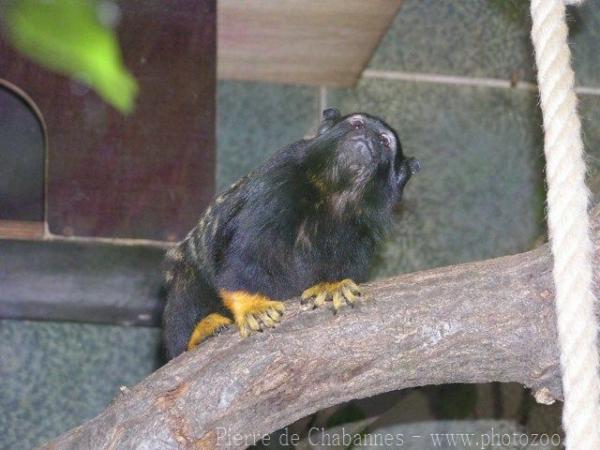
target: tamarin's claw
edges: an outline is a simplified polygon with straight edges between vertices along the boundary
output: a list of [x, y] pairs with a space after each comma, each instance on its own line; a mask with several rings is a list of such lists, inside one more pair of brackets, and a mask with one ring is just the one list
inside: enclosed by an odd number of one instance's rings
[[355, 282], [350, 279], [345, 279], [338, 282], [324, 282], [307, 289], [302, 293], [301, 300], [301, 304], [314, 308], [324, 305], [326, 301], [332, 301], [334, 312], [337, 312], [340, 308], [346, 304], [354, 305], [357, 301], [366, 299], [361, 294], [360, 288]]
[[284, 311], [284, 303], [272, 300], [259, 294], [253, 294], [243, 291], [231, 291], [221, 290], [220, 294], [224, 304], [232, 313], [236, 324], [242, 337], [246, 337], [254, 331], [259, 331], [276, 326], [280, 320]]
[[218, 313], [212, 313], [205, 317], [197, 323], [188, 342], [187, 349], [189, 351], [195, 348], [196, 346], [209, 337], [217, 334], [227, 328], [232, 322], [232, 320]]

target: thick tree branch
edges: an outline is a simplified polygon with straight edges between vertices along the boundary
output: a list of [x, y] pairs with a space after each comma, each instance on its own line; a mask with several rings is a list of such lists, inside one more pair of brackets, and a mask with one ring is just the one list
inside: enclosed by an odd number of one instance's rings
[[[371, 301], [333, 316], [329, 310], [301, 311], [297, 301], [289, 302], [286, 318], [277, 329], [242, 340], [232, 330], [201, 345], [198, 350], [180, 356], [119, 397], [99, 416], [40, 448], [65, 450], [72, 449], [160, 448], [164, 449], [243, 448], [266, 434], [320, 409], [349, 400], [413, 386], [448, 383], [518, 382], [532, 388], [538, 401], [549, 402], [561, 397], [559, 362], [556, 337], [550, 253], [546, 245], [536, 250], [518, 255], [404, 275], [366, 285], [366, 292]], [[597, 263], [599, 256], [600, 218], [596, 209], [593, 219]]]

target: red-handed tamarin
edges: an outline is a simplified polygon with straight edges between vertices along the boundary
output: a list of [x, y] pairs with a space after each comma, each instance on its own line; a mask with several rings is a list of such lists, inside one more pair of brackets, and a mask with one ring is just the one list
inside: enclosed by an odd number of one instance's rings
[[316, 307], [330, 303], [334, 310], [360, 300], [359, 283], [365, 281], [372, 258], [392, 219], [393, 212], [409, 179], [421, 166], [415, 158], [404, 157], [397, 133], [380, 118], [357, 112], [342, 117], [337, 109], [330, 108], [323, 111], [323, 120], [315, 137], [298, 141], [279, 150], [261, 166], [239, 180], [214, 200], [201, 217], [199, 223], [178, 246], [169, 251], [166, 260], [167, 302], [163, 317], [165, 346], [170, 359], [228, 326], [236, 326], [243, 336], [277, 324], [284, 310], [283, 300], [300, 296], [304, 302]]

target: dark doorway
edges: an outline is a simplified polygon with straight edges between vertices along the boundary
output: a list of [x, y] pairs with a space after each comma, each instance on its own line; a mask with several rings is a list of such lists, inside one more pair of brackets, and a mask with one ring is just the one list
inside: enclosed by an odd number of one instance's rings
[[[34, 222], [33, 228], [41, 231], [44, 218], [44, 177], [45, 155], [45, 135], [43, 125], [40, 117], [34, 106], [22, 91], [8, 82], [0, 79], [0, 222], [8, 221], [20, 223], [27, 228], [27, 223]], [[2, 229], [13, 229], [9, 224], [5, 223], [0, 229], [0, 233], [5, 234]]]

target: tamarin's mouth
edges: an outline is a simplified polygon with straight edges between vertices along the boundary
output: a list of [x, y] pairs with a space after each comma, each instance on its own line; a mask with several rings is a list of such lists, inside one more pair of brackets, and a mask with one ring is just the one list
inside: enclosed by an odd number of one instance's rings
[[413, 157], [411, 157], [407, 159], [407, 165], [410, 169], [411, 175], [415, 175], [417, 173], [421, 170], [421, 164], [419, 160]]

